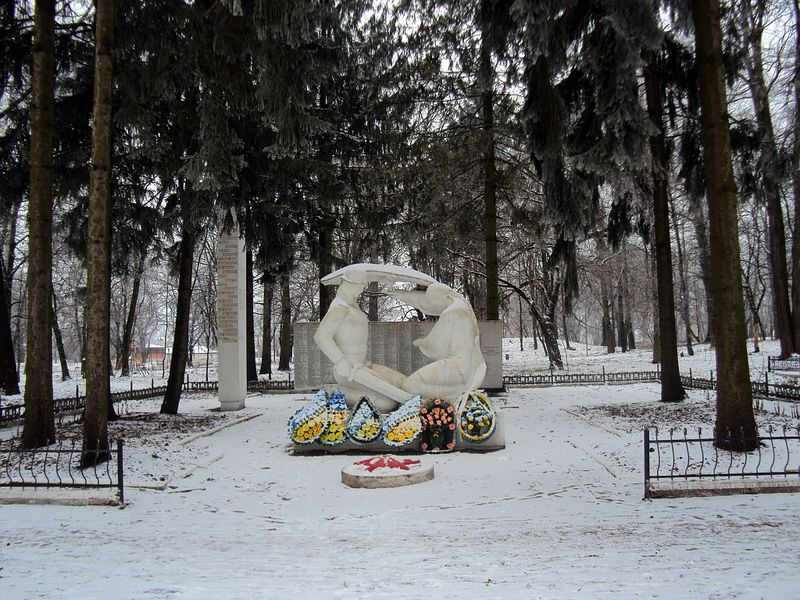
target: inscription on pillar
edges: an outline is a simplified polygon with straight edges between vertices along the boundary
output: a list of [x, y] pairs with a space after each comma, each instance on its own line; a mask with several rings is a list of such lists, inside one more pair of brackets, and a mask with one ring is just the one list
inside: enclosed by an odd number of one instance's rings
[[221, 234], [218, 239], [217, 255], [218, 288], [217, 311], [217, 333], [219, 342], [237, 342], [239, 337], [238, 324], [238, 279], [239, 241], [236, 235], [229, 235]]

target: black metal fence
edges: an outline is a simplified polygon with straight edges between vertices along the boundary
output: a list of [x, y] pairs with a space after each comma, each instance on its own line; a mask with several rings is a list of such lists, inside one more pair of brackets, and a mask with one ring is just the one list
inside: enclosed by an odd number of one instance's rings
[[715, 435], [704, 436], [701, 427], [693, 435], [685, 428], [681, 430], [671, 429], [664, 436], [657, 428], [644, 430], [644, 498], [663, 496], [686, 495], [703, 491], [704, 487], [695, 483], [710, 480], [731, 482], [735, 484], [747, 481], [746, 487], [755, 488], [764, 480], [773, 485], [775, 478], [800, 486], [800, 426], [793, 430], [784, 426], [778, 430], [769, 425], [765, 435], [760, 435], [757, 441], [751, 438], [728, 436], [733, 442], [732, 447], [757, 446], [752, 452], [739, 452], [719, 448], [714, 445]]
[[800, 371], [800, 356], [794, 356], [783, 359], [768, 356], [768, 371]]
[[[507, 375], [503, 377], [503, 386], [537, 386], [628, 383], [660, 381], [661, 371], [623, 372], [606, 372], [604, 368], [601, 373], [558, 373], [552, 370], [548, 373], [529, 375], [525, 374]], [[751, 381], [753, 395], [763, 398], [800, 402], [800, 386], [770, 383], [768, 375], [766, 373], [763, 381]], [[681, 380], [685, 388], [715, 390], [717, 385], [714, 372], [710, 371], [708, 377], [697, 377], [690, 369], [688, 375], [681, 375]]]
[[[153, 398], [163, 396], [167, 390], [166, 386], [155, 386], [151, 379], [151, 386], [134, 390], [132, 381], [130, 389], [111, 393], [111, 398], [114, 403], [132, 400]], [[85, 405], [85, 395], [80, 394], [80, 390], [76, 386], [76, 393], [74, 397], [54, 399], [54, 413], [59, 414], [82, 410]], [[248, 391], [256, 392], [273, 391], [290, 391], [294, 389], [294, 381], [290, 380], [276, 380], [249, 382], [247, 386]], [[17, 421], [22, 419], [24, 412], [24, 404], [20, 403], [6, 404], [0, 397], [0, 423]], [[192, 381], [186, 380], [183, 384], [183, 389], [187, 391], [217, 391], [219, 382], [214, 381]]]
[[[41, 448], [26, 449], [19, 447], [19, 440], [0, 441], [0, 487], [29, 488], [71, 488], [84, 489], [117, 488], [120, 503], [124, 503], [123, 448], [123, 439], [110, 444], [109, 452], [110, 456], [109, 460], [83, 468], [79, 466], [83, 453], [82, 444], [76, 440], [62, 441]], [[87, 461], [93, 463], [98, 461]]]
[[601, 373], [560, 373], [551, 369], [549, 373], [529, 375], [525, 374], [503, 375], [503, 386], [521, 386], [530, 385], [534, 386], [589, 384], [627, 383], [659, 381], [661, 374], [657, 371], [625, 372], [606, 372], [604, 368]]
[[[800, 386], [784, 384], [780, 384], [770, 383], [768, 375], [765, 373], [764, 381], [751, 381], [753, 395], [763, 398], [800, 402]], [[698, 389], [716, 390], [717, 386], [717, 381], [712, 370], [707, 378], [693, 376], [690, 369], [689, 376], [683, 375], [680, 377], [685, 388]]]

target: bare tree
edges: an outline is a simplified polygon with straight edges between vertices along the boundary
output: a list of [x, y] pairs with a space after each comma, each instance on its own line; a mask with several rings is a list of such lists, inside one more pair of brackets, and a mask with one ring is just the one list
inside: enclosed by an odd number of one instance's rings
[[743, 4], [743, 14], [745, 22], [746, 42], [745, 62], [754, 109], [760, 146], [758, 169], [760, 179], [756, 197], [766, 204], [768, 221], [769, 259], [776, 330], [781, 347], [780, 356], [784, 358], [795, 352], [794, 332], [789, 294], [789, 285], [786, 249], [785, 229], [780, 194], [781, 179], [780, 166], [762, 54], [762, 42], [765, 26], [766, 0], [746, 0]]

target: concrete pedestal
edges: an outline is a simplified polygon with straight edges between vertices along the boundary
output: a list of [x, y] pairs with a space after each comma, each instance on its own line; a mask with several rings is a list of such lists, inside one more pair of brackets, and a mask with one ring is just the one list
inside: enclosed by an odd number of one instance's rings
[[[372, 471], [365, 469], [363, 465], [358, 463], [344, 467], [341, 472], [342, 483], [352, 488], [365, 488], [369, 489], [399, 487], [421, 483], [434, 479], [434, 466], [424, 464], [419, 461], [411, 461], [416, 464], [406, 464], [401, 468], [379, 468]], [[401, 459], [396, 459], [389, 454], [381, 458], [397, 461], [401, 463], [408, 462]]]
[[221, 410], [229, 411], [244, 409], [246, 393], [246, 315], [245, 310], [246, 292], [245, 268], [246, 260], [244, 240], [239, 238], [237, 227], [229, 234], [221, 232], [218, 239], [217, 254], [218, 287], [217, 294], [218, 356], [218, 394]]

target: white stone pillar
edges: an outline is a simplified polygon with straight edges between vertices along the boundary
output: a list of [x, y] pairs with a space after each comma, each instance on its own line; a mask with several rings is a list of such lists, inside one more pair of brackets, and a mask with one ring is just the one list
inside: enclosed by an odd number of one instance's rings
[[246, 261], [244, 240], [239, 238], [238, 226], [234, 228], [229, 235], [220, 231], [217, 246], [217, 325], [218, 351], [218, 394], [221, 410], [239, 410], [245, 407], [246, 387], [246, 315], [245, 311], [246, 293], [245, 267]]

